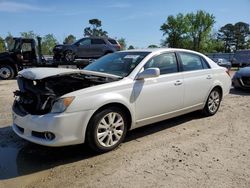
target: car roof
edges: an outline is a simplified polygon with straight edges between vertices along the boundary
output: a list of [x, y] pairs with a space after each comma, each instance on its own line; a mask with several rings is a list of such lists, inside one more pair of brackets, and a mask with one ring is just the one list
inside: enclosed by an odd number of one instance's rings
[[200, 55], [204, 55], [198, 52], [186, 49], [174, 48], [169, 48], [165, 47], [167, 48], [153, 48], [137, 49], [125, 50], [121, 52], [152, 52], [156, 53], [167, 52], [175, 51], [176, 53], [176, 51], [185, 52], [195, 53]]
[[84, 37], [80, 39], [83, 39], [87, 38], [94, 39], [104, 39], [111, 40], [109, 39], [114, 40], [115, 40], [115, 39], [108, 37], [92, 36], [88, 36], [90, 37]]

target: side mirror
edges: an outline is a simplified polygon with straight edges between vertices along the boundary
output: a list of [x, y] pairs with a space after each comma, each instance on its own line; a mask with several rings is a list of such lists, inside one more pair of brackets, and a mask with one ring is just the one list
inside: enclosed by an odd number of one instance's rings
[[136, 79], [139, 80], [143, 79], [148, 78], [158, 77], [160, 74], [160, 69], [158, 68], [149, 68], [147, 69], [142, 72], [138, 74]]

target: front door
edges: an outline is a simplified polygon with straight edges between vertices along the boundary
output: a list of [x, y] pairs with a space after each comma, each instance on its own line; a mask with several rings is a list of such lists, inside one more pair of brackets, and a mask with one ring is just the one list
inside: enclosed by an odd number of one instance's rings
[[159, 120], [164, 119], [179, 110], [183, 107], [183, 97], [184, 87], [182, 73], [179, 71], [175, 53], [164, 53], [154, 57], [145, 64], [144, 69], [149, 68], [160, 68], [160, 76], [155, 78], [149, 78], [142, 80], [136, 80], [134, 84], [134, 95], [136, 116], [137, 126], [141, 126], [145, 124], [152, 123]]
[[78, 44], [77, 51], [77, 56], [81, 58], [89, 58], [91, 55], [90, 47], [91, 43], [91, 39], [88, 38], [84, 38], [86, 39], [82, 39]]

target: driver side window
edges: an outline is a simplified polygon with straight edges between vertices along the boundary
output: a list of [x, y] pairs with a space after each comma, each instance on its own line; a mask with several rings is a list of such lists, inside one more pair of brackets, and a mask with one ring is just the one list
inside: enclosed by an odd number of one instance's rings
[[147, 62], [144, 67], [144, 69], [151, 68], [159, 68], [160, 70], [160, 75], [173, 73], [178, 72], [177, 60], [176, 59], [175, 53], [165, 53], [154, 57]]
[[91, 43], [91, 39], [83, 39], [83, 40], [79, 42], [79, 45], [83, 46], [88, 45], [92, 44]]

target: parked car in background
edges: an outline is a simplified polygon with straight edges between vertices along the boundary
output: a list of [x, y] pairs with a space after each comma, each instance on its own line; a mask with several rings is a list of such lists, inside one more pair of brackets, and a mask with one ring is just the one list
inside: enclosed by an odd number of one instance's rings
[[236, 72], [235, 73], [232, 79], [232, 83], [234, 87], [234, 88], [239, 89], [239, 88], [242, 89], [249, 89], [250, 91], [250, 66], [246, 66], [248, 67], [241, 68]]
[[82, 70], [50, 68], [34, 68], [21, 71], [17, 79], [19, 90], [15, 92], [15, 100], [13, 106], [13, 129], [17, 135], [25, 139], [38, 144], [49, 146], [60, 146], [78, 144], [86, 142], [93, 149], [99, 152], [106, 152], [115, 148], [123, 141], [128, 130], [134, 129], [142, 126], [177, 116], [194, 111], [200, 110], [207, 116], [213, 116], [218, 110], [223, 96], [227, 95], [231, 86], [231, 79], [226, 68], [219, 66], [206, 56], [197, 52], [181, 49], [159, 49], [128, 50], [109, 54], [93, 62]]
[[72, 44], [58, 45], [55, 46], [53, 50], [54, 56], [54, 60], [56, 61], [60, 61], [71, 62], [78, 58], [85, 59], [96, 59], [100, 57], [109, 53], [112, 53], [116, 51], [119, 51], [121, 48], [120, 44], [115, 39], [102, 37], [87, 37], [78, 40]]
[[232, 63], [226, 59], [222, 58], [212, 58], [212, 60], [220, 66], [227, 68], [229, 71], [231, 69], [232, 65]]
[[234, 55], [232, 63], [233, 66], [240, 67], [244, 67], [250, 65], [250, 49], [246, 49], [244, 50], [237, 50]]

